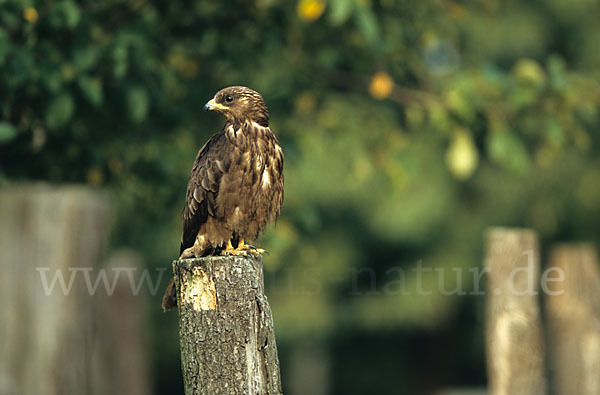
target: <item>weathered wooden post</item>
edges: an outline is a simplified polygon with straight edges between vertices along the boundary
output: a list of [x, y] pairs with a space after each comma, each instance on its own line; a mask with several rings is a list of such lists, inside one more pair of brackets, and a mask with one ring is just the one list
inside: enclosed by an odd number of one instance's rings
[[185, 391], [185, 395], [248, 395], [281, 394], [280, 372], [271, 310], [264, 292], [264, 281], [262, 267], [262, 259], [258, 254], [248, 256], [222, 256], [180, 260], [173, 262], [180, 318], [180, 340]]
[[88, 188], [73, 186], [56, 187], [45, 184], [32, 184], [0, 188], [0, 321], [0, 394], [94, 394], [93, 380], [98, 372], [92, 368], [89, 352], [95, 339], [92, 329], [93, 315], [92, 298], [86, 289], [83, 274], [97, 267], [110, 224], [110, 207], [106, 198], [101, 194]]
[[[95, 394], [151, 395], [153, 392], [150, 369], [147, 322], [145, 315], [148, 300], [142, 287], [143, 283], [138, 278], [139, 284], [132, 284], [133, 273], [143, 279], [144, 264], [141, 255], [133, 250], [123, 248], [111, 252], [103, 269], [107, 270], [107, 278], [113, 292], [106, 293], [106, 289], [99, 289], [94, 296], [94, 325], [96, 338], [91, 349], [92, 369], [95, 373], [90, 378]], [[131, 278], [123, 270], [131, 271]]]
[[486, 302], [486, 349], [488, 376], [490, 393], [496, 395], [510, 395], [521, 394], [526, 395], [544, 394], [546, 386], [544, 376], [544, 354], [538, 297], [538, 287], [540, 275], [540, 265], [538, 239], [535, 231], [524, 229], [493, 228], [487, 231], [485, 269], [487, 271]]
[[600, 394], [600, 276], [596, 251], [591, 244], [572, 244], [555, 247], [551, 253], [549, 264], [552, 281], [548, 281], [548, 293], [545, 297], [548, 328], [548, 341], [554, 394]]

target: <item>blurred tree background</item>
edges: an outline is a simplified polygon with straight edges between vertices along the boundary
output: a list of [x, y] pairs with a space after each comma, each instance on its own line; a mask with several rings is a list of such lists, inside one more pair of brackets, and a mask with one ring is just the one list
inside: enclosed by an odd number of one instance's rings
[[[225, 122], [219, 115], [201, 113], [202, 105], [225, 85], [246, 85], [262, 93], [271, 112], [272, 124], [286, 153], [286, 195], [282, 219], [259, 243], [272, 254], [264, 259], [267, 290], [273, 309], [286, 394], [427, 394], [445, 386], [485, 386], [481, 297], [445, 291], [474, 289], [471, 268], [481, 267], [482, 231], [489, 225], [529, 226], [539, 231], [543, 241], [600, 240], [600, 163], [599, 154], [600, 53], [598, 49], [600, 0], [328, 0], [277, 2], [272, 0], [182, 1], [132, 0], [81, 1], [0, 0], [0, 186], [31, 180], [87, 184], [110, 191], [118, 208], [111, 246], [132, 246], [144, 254], [148, 268], [169, 268], [178, 251], [185, 184], [198, 148]], [[181, 393], [176, 314], [161, 314], [157, 294], [147, 321], [157, 394]], [[444, 269], [423, 272], [423, 285], [414, 269], [420, 261], [424, 267]], [[432, 294], [416, 295], [420, 286]]]

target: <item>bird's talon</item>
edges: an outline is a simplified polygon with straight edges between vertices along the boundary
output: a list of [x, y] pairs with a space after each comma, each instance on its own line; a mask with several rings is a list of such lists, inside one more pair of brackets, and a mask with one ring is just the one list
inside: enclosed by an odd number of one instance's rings
[[247, 245], [247, 246], [251, 253], [255, 254], [259, 254], [261, 255], [266, 254], [270, 257], [270, 253], [268, 251], [261, 248], [258, 248], [252, 245]]

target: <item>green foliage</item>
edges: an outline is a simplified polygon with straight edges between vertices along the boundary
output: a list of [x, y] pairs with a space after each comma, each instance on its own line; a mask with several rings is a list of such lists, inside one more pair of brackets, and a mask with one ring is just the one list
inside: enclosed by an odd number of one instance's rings
[[[53, 2], [10, 0], [0, 3], [0, 184], [30, 179], [86, 183], [111, 190], [119, 211], [112, 244], [134, 246], [145, 253], [149, 267], [164, 267], [177, 255], [180, 232], [179, 217], [189, 170], [199, 147], [224, 121], [215, 115], [201, 113], [202, 106], [220, 87], [245, 84], [263, 93], [286, 155], [286, 197], [283, 214], [276, 228], [260, 240], [271, 255], [264, 260], [279, 339], [284, 350], [315, 334], [326, 344], [339, 344], [361, 334], [398, 333], [397, 338], [416, 328], [436, 332], [453, 325], [478, 325], [473, 298], [438, 292], [438, 271], [425, 272], [423, 287], [433, 289], [433, 295], [416, 296], [417, 278], [412, 269], [420, 259], [429, 268], [447, 268], [444, 278], [447, 290], [461, 282], [465, 291], [474, 285], [467, 269], [481, 266], [482, 230], [489, 225], [528, 226], [538, 229], [545, 241], [599, 238], [600, 176], [598, 140], [600, 92], [600, 58], [593, 38], [598, 36], [599, 3], [587, 0], [484, 1], [338, 0], [301, 0], [294, 4], [266, 0], [215, 2], [192, 0], [180, 2], [143, 1]], [[471, 359], [458, 362], [461, 367], [481, 364], [482, 350], [473, 348], [467, 329], [446, 342], [457, 345]], [[383, 379], [372, 387], [350, 389], [359, 393], [416, 393], [415, 387], [398, 388]], [[473, 383], [465, 368], [457, 367], [439, 380]], [[413, 365], [411, 357], [400, 352], [394, 361], [417, 375], [430, 369]], [[404, 270], [407, 295], [395, 292], [394, 268]], [[345, 387], [355, 372], [332, 378], [333, 392]], [[377, 369], [376, 360], [388, 350], [365, 357], [363, 369]], [[157, 328], [157, 348], [167, 349]], [[368, 273], [356, 271], [370, 269], [377, 280], [374, 287]], [[452, 268], [464, 268], [462, 278], [455, 277]], [[168, 389], [166, 374], [157, 380]], [[410, 347], [398, 340], [397, 347]]]
[[9, 141], [15, 138], [17, 134], [17, 130], [12, 124], [5, 122], [1, 122], [0, 125], [0, 142], [4, 143]]

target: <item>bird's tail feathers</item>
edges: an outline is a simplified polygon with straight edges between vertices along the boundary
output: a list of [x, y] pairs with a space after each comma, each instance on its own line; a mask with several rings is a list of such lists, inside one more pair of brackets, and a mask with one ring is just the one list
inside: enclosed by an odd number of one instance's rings
[[171, 277], [169, 284], [166, 290], [162, 300], [162, 308], [164, 312], [166, 312], [172, 309], [177, 307], [177, 298], [175, 285], [174, 281], [174, 277]]

